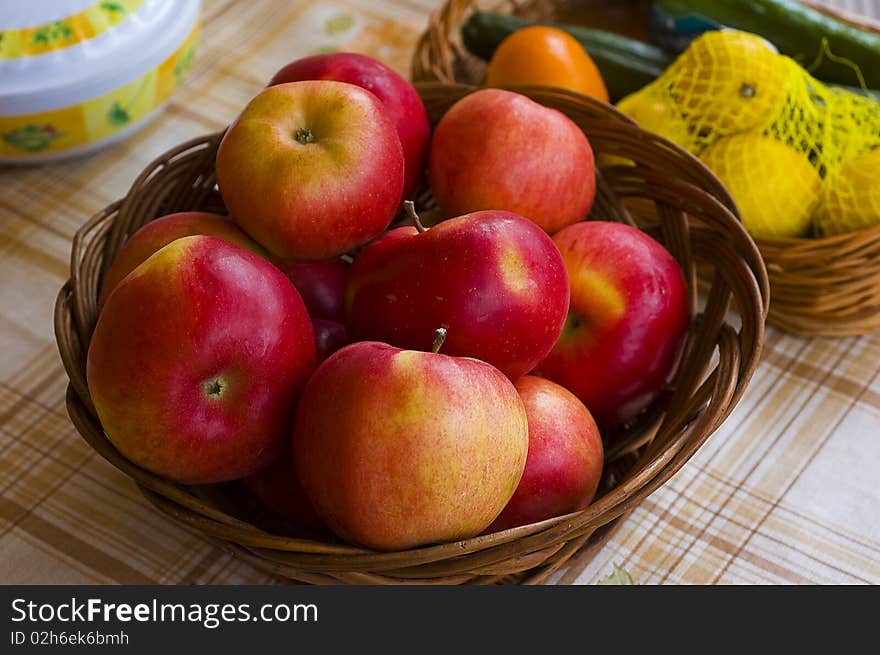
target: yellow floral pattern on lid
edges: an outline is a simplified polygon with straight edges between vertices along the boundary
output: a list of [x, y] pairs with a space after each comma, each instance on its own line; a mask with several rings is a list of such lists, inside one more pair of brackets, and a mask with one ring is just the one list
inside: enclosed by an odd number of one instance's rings
[[170, 98], [183, 79], [193, 61], [199, 31], [197, 25], [177, 50], [158, 66], [125, 85], [108, 93], [79, 104], [35, 114], [0, 117], [0, 159], [4, 156], [19, 158], [47, 153], [64, 151], [108, 138], [123, 129], [142, 120]]
[[22, 57], [39, 55], [55, 50], [62, 49], [93, 38], [115, 26], [144, 4], [144, 0], [100, 0], [82, 11], [54, 22], [28, 28], [0, 30], [0, 59], [14, 59]]

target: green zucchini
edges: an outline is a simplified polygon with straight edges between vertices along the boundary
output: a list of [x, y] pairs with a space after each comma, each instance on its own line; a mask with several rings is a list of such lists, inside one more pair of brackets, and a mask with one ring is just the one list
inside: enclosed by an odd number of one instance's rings
[[[658, 77], [673, 60], [673, 56], [649, 44], [606, 31], [566, 24], [553, 24], [576, 38], [591, 56], [604, 79], [612, 103], [643, 87]], [[535, 23], [512, 15], [490, 12], [478, 11], [471, 14], [461, 27], [461, 34], [464, 45], [471, 54], [488, 61], [502, 40], [516, 30], [529, 25], [546, 23]]]
[[[655, 0], [654, 9], [668, 16], [699, 17], [722, 26], [757, 33], [773, 43], [780, 52], [796, 60], [820, 80], [831, 83], [859, 86], [860, 82], [854, 69], [840, 60], [846, 60], [858, 66], [868, 88], [880, 88], [880, 35], [827, 15], [796, 0]], [[824, 39], [833, 58], [824, 53]], [[813, 69], [815, 61], [821, 62]]]

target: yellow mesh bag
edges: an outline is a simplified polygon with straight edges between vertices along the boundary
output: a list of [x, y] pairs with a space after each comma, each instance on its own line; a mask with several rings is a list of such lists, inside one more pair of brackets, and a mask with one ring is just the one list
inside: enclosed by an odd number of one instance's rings
[[727, 186], [738, 205], [747, 229], [756, 237], [816, 236], [840, 233], [880, 223], [880, 103], [867, 96], [821, 83], [791, 58], [781, 55], [761, 36], [734, 30], [715, 30], [699, 36], [656, 81], [618, 102], [618, 108], [643, 126], [697, 155]]

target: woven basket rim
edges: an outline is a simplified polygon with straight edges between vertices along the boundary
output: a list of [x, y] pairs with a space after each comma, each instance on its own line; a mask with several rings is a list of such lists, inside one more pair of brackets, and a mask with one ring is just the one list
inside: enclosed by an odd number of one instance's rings
[[[603, 211], [613, 211], [615, 187], [630, 193], [658, 193], [663, 199], [662, 223], [644, 227], [664, 240], [676, 255], [692, 262], [689, 268], [696, 276], [695, 260], [719, 265], [706, 293], [706, 306], [695, 315], [676, 376], [656, 415], [648, 413], [634, 431], [624, 434], [608, 472], [615, 476], [618, 463], [627, 467], [598, 500], [584, 510], [533, 524], [458, 541], [393, 552], [372, 551], [361, 547], [273, 533], [230, 513], [211, 496], [160, 478], [127, 461], [107, 440], [92, 408], [84, 375], [85, 354], [94, 322], [100, 274], [128, 235], [169, 203], [197, 203], [189, 209], [203, 208], [215, 200], [211, 158], [222, 132], [194, 138], [160, 155], [138, 175], [126, 195], [96, 213], [77, 231], [71, 251], [71, 276], [58, 293], [55, 310], [56, 341], [70, 381], [67, 392], [67, 411], [78, 432], [95, 450], [138, 485], [146, 499], [179, 524], [194, 529], [246, 561], [285, 579], [316, 583], [392, 584], [416, 581], [446, 584], [546, 580], [593, 536], [631, 510], [678, 471], [737, 406], [760, 359], [767, 308], [767, 273], [754, 242], [747, 236], [734, 210], [720, 197], [681, 179], [671, 191], [662, 182], [662, 174], [679, 166], [691, 179], [712, 181], [711, 173], [680, 153], [663, 145], [612, 109], [544, 89], [530, 89], [534, 97], [576, 108], [578, 124], [595, 126], [609, 144], [644, 136], [645, 166], [637, 171], [618, 171], [611, 181], [599, 180], [606, 195], [597, 201]], [[457, 85], [419, 85], [427, 106], [436, 118], [460, 94], [475, 90]], [[688, 201], [706, 222], [692, 227], [673, 203], [684, 203], [680, 193], [694, 194]], [[731, 311], [740, 315], [742, 324], [736, 329], [727, 321]]]

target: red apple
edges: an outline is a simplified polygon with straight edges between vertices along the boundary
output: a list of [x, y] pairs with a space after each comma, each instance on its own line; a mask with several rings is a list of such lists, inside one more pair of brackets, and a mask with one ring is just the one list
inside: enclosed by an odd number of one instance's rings
[[623, 423], [633, 418], [653, 400], [671, 372], [690, 317], [687, 287], [680, 265], [663, 246], [643, 231], [624, 224], [600, 221], [587, 221], [567, 227], [552, 237], [565, 261], [571, 285], [571, 303], [564, 329], [552, 351], [538, 367], [537, 373], [564, 386], [580, 398], [602, 428]]
[[364, 88], [376, 95], [383, 104], [396, 128], [403, 148], [405, 180], [402, 197], [411, 199], [423, 179], [430, 136], [430, 126], [425, 108], [417, 91], [409, 81], [387, 65], [371, 57], [362, 54], [346, 52], [313, 55], [296, 60], [281, 68], [272, 78], [268, 85], [305, 80], [333, 80], [354, 84]]
[[237, 244], [261, 256], [267, 256], [266, 251], [245, 234], [227, 217], [207, 212], [194, 211], [171, 214], [157, 218], [138, 229], [124, 244], [104, 274], [98, 306], [103, 306], [106, 298], [122, 279], [155, 252], [172, 241], [185, 236], [202, 235], [216, 236]]
[[354, 340], [380, 340], [402, 348], [430, 350], [436, 325], [449, 329], [444, 348], [445, 354], [474, 357], [488, 362], [513, 379], [527, 373], [550, 352], [562, 329], [569, 303], [568, 280], [561, 256], [550, 237], [532, 222], [511, 212], [483, 211], [447, 220], [421, 233], [414, 227], [395, 228], [363, 249], [352, 264], [346, 294], [349, 333]]
[[289, 429], [294, 401], [316, 364], [314, 336], [308, 314], [294, 286], [273, 264], [241, 247], [213, 236], [182, 237], [161, 248], [133, 271], [110, 294], [96, 325], [87, 356], [87, 381], [91, 397], [107, 437], [126, 458], [159, 475], [189, 484], [213, 483], [243, 477], [267, 465], [279, 451]]
[[603, 470], [603, 445], [598, 428], [591, 414], [581, 401], [565, 388], [548, 380], [529, 375], [519, 379], [515, 385], [525, 406], [529, 429], [529, 449], [523, 476], [512, 498], [486, 532], [492, 532], [540, 521], [583, 509], [589, 505], [596, 493]]
[[216, 155], [216, 175], [220, 193], [229, 212], [242, 229], [279, 259], [313, 261], [338, 256], [383, 233], [399, 209], [403, 180], [403, 153], [396, 129], [378, 97], [358, 86], [342, 82], [309, 80], [275, 85], [261, 91], [227, 129]]
[[333, 353], [349, 343], [349, 340], [346, 328], [344, 324], [320, 319], [313, 319], [312, 323], [315, 336], [316, 349], [319, 362], [323, 361]]
[[349, 264], [340, 258], [313, 262], [281, 262], [276, 264], [294, 284], [300, 294], [312, 320], [315, 337], [318, 361], [322, 361], [334, 352], [349, 343], [345, 322], [344, 293]]
[[276, 264], [294, 284], [299, 292], [312, 318], [344, 323], [345, 319], [344, 297], [346, 280], [349, 264], [340, 258], [311, 262], [284, 262]]
[[448, 216], [483, 210], [508, 210], [529, 218], [550, 234], [587, 216], [595, 198], [595, 166], [592, 148], [583, 131], [563, 113], [538, 103], [521, 94], [494, 88], [475, 91], [455, 103], [437, 123], [430, 147], [428, 170], [429, 184], [440, 206]]
[[522, 475], [528, 447], [528, 429], [525, 410], [513, 384], [497, 369], [478, 360], [428, 352], [403, 350], [378, 342], [357, 342], [338, 351], [319, 366], [307, 384], [297, 409], [293, 438], [294, 462], [306, 494], [320, 517], [341, 539], [379, 550], [396, 550], [475, 536], [485, 529], [508, 502]]
[[323, 532], [326, 528], [307, 498], [297, 475], [289, 448], [284, 448], [271, 464], [243, 479], [244, 485], [251, 491], [258, 501], [276, 515], [294, 524], [311, 532]]

